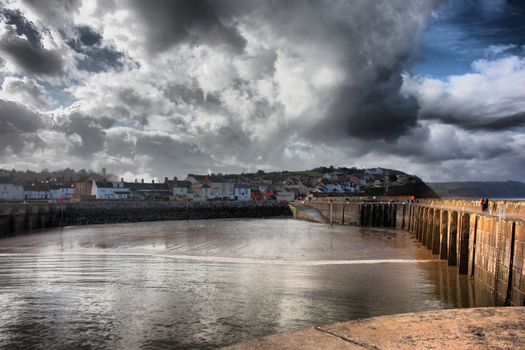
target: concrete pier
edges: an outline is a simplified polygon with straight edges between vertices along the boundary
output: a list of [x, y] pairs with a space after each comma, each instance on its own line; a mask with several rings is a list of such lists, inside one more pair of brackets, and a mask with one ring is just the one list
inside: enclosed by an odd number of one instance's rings
[[11, 223], [12, 207], [10, 206], [0, 206], [0, 237], [7, 234], [11, 232]]
[[[525, 306], [525, 202], [521, 201], [491, 201], [488, 211], [482, 211], [478, 201], [436, 199], [438, 200], [421, 200], [415, 203], [370, 202], [366, 203], [311, 202], [307, 205], [314, 208], [329, 219], [329, 206], [332, 205], [332, 222], [340, 224], [403, 229], [411, 233], [421, 244], [429, 249], [441, 259], [447, 260], [449, 265], [458, 267], [458, 273], [467, 275], [479, 281], [493, 293], [496, 305], [508, 305]], [[344, 212], [344, 219], [339, 213]]]
[[0, 205], [0, 237], [10, 234], [33, 230], [33, 229], [49, 227], [53, 224], [53, 214], [57, 209], [55, 204], [40, 203], [36, 204], [4, 204]]

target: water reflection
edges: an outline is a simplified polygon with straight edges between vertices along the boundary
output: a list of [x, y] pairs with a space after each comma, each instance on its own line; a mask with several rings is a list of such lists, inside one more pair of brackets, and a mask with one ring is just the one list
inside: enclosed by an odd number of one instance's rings
[[[218, 346], [292, 329], [371, 316], [445, 308], [490, 305], [490, 300], [465, 277], [441, 261], [404, 264], [395, 263], [312, 266], [180, 260], [145, 254], [155, 253], [238, 258], [303, 260], [324, 259], [375, 259], [398, 258], [420, 260], [433, 258], [427, 250], [417, 247], [406, 233], [381, 230], [368, 231], [354, 228], [328, 226], [289, 220], [212, 220], [195, 222], [174, 222], [97, 226], [56, 230], [0, 240], [0, 348], [202, 348]], [[143, 255], [114, 255], [134, 251]], [[100, 255], [101, 251], [113, 255]]]

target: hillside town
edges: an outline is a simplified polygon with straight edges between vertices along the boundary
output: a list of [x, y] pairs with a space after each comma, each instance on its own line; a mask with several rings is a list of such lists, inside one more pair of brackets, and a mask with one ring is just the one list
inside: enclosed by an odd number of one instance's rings
[[154, 200], [177, 201], [212, 201], [216, 200], [241, 201], [255, 201], [266, 200], [289, 201], [311, 197], [346, 196], [358, 196], [370, 193], [383, 193], [392, 188], [422, 182], [419, 178], [396, 170], [379, 168], [365, 169], [334, 167], [319, 167], [310, 171], [292, 172], [286, 171], [265, 173], [262, 169], [255, 173], [241, 174], [209, 174], [205, 175], [189, 174], [183, 179], [175, 177], [165, 177], [163, 181], [139, 179], [127, 181], [123, 178], [116, 180], [103, 169], [101, 175], [88, 175], [76, 180], [70, 179], [49, 177], [44, 180], [37, 180], [21, 182], [12, 173], [5, 171], [0, 172], [0, 201], [23, 201], [74, 202], [100, 200]]

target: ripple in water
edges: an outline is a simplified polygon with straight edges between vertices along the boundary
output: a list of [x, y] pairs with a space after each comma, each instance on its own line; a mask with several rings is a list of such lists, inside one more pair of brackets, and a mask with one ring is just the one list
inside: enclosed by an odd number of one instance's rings
[[387, 314], [446, 308], [490, 305], [490, 298], [467, 279], [420, 247], [405, 232], [329, 226], [292, 220], [211, 220], [190, 222], [164, 222], [67, 228], [1, 239], [0, 247], [0, 349], [32, 348], [51, 349], [78, 348], [100, 349], [107, 348], [211, 348], [271, 334], [309, 326]]

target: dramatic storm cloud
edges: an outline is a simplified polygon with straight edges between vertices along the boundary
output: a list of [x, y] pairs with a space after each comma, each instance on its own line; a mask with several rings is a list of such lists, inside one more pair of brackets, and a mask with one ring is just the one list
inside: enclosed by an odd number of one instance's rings
[[30, 1], [0, 0], [0, 100], [0, 167], [31, 168], [103, 168], [130, 177], [182, 176], [188, 172], [301, 169], [328, 164], [369, 167], [390, 167], [415, 173], [427, 180], [468, 179], [520, 179], [525, 167], [525, 89], [525, 8], [517, 1], [359, 0], [291, 1], [200, 0], [112, 1]]
[[233, 11], [240, 5], [233, 2], [200, 0], [186, 1], [179, 1], [162, 0], [154, 2], [154, 6], [150, 3], [139, 0], [134, 0], [131, 7], [142, 26], [146, 39], [146, 47], [156, 52], [163, 52], [180, 43], [201, 44], [213, 46], [227, 45], [229, 49], [238, 52], [242, 52], [246, 43], [234, 22]]
[[41, 141], [38, 137], [38, 132], [45, 124], [40, 115], [31, 111], [22, 105], [11, 101], [0, 100], [0, 156], [12, 154], [18, 155], [30, 149], [34, 150], [40, 145]]

